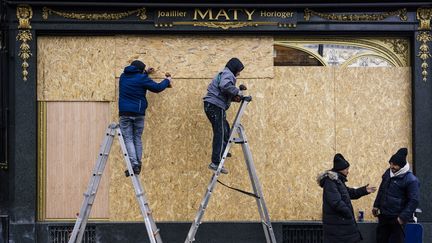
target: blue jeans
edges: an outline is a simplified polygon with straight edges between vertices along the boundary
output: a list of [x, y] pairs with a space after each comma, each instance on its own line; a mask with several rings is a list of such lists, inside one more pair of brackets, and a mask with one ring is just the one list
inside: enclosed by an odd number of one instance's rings
[[120, 116], [120, 121], [119, 123], [121, 131], [122, 132], [127, 151], [129, 155], [132, 166], [141, 166], [141, 162], [142, 152], [143, 148], [141, 138], [143, 133], [144, 127], [144, 116]]
[[207, 118], [208, 118], [212, 125], [213, 135], [212, 150], [212, 154], [211, 161], [218, 166], [220, 162], [230, 136], [230, 129], [228, 121], [226, 119], [226, 114], [225, 110], [219, 107], [208, 102], [204, 102], [204, 110], [206, 114]]

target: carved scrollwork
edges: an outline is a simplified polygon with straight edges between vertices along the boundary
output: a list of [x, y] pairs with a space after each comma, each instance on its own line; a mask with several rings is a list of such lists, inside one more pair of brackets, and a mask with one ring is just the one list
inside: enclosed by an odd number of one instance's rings
[[44, 6], [42, 14], [43, 19], [47, 20], [49, 16], [50, 15], [54, 14], [68, 19], [87, 20], [95, 21], [102, 20], [118, 20], [135, 14], [139, 17], [138, 18], [142, 20], [146, 20], [147, 18], [146, 12], [146, 8], [142, 8], [134, 10], [124, 12], [110, 13], [82, 13], [68, 12], [58, 11]]
[[421, 42], [423, 43], [420, 45], [419, 52], [417, 56], [423, 61], [421, 65], [422, 71], [423, 81], [427, 82], [428, 71], [427, 73], [428, 65], [427, 61], [431, 56], [428, 44], [428, 42], [432, 41], [432, 37], [430, 33], [431, 32], [425, 31], [424, 32], [420, 32], [416, 39]]
[[197, 22], [192, 24], [194, 25], [192, 26], [200, 26], [212, 28], [220, 28], [226, 30], [226, 29], [235, 28], [240, 28], [249, 26], [253, 26], [255, 27], [259, 25], [257, 23], [249, 22]]
[[383, 41], [385, 42], [384, 43], [391, 45], [393, 52], [401, 56], [403, 61], [404, 60], [407, 64], [408, 62], [408, 58], [409, 44], [408, 40], [404, 39], [387, 39]]
[[317, 16], [324, 19], [335, 21], [346, 21], [344, 22], [351, 21], [349, 22], [358, 21], [380, 21], [385, 19], [391, 16], [397, 16], [403, 21], [407, 21], [408, 19], [407, 13], [407, 9], [403, 8], [405, 9], [400, 9], [395, 11], [385, 12], [377, 14], [368, 14], [364, 13], [358, 14], [344, 14], [326, 13], [322, 13], [314, 11], [309, 9], [305, 9], [304, 14], [304, 20], [309, 21], [312, 16]]
[[417, 18], [419, 21], [419, 30], [431, 30], [431, 26], [430, 24], [432, 17], [432, 9], [430, 8], [419, 8], [417, 11]]
[[32, 8], [28, 5], [18, 5], [16, 14], [19, 22], [18, 28], [19, 30], [16, 40], [21, 41], [20, 50], [18, 56], [22, 59], [23, 63], [21, 64], [22, 70], [23, 80], [27, 82], [28, 73], [28, 69], [29, 65], [27, 61], [32, 55], [29, 43], [32, 39], [32, 34], [30, 30], [31, 28], [30, 21], [33, 16]]

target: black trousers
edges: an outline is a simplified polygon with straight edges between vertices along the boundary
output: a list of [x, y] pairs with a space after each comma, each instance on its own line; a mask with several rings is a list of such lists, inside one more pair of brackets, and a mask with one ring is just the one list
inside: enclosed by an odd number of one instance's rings
[[204, 102], [204, 109], [207, 117], [212, 125], [213, 135], [212, 150], [212, 154], [211, 161], [216, 164], [219, 164], [226, 146], [229, 139], [230, 133], [230, 129], [228, 121], [226, 119], [226, 114], [225, 110], [217, 106], [207, 102]]
[[404, 243], [405, 234], [404, 231], [404, 225], [400, 225], [398, 221], [397, 222], [397, 218], [391, 217], [380, 216], [376, 234], [376, 242], [379, 243]]

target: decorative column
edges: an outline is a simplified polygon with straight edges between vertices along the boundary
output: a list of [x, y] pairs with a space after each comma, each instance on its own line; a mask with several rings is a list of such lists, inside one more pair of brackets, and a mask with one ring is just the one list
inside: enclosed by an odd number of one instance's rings
[[18, 5], [16, 14], [19, 22], [18, 27], [19, 31], [16, 39], [21, 41], [19, 56], [22, 60], [22, 76], [24, 81], [27, 81], [29, 63], [27, 62], [32, 54], [30, 48], [30, 46], [28, 42], [32, 40], [32, 34], [30, 30], [31, 28], [30, 21], [33, 16], [32, 8], [28, 5]]

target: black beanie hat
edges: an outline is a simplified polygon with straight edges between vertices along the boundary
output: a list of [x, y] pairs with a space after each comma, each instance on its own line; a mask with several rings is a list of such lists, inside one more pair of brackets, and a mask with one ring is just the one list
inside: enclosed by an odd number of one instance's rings
[[406, 157], [408, 153], [408, 152], [407, 148], [401, 148], [390, 158], [389, 163], [391, 162], [392, 163], [401, 166], [399, 167], [404, 167], [406, 165], [407, 161], [406, 162]]
[[241, 61], [237, 58], [232, 58], [227, 62], [226, 66], [235, 76], [236, 74], [244, 69], [244, 66]]
[[138, 60], [134, 60], [131, 64], [131, 66], [135, 66], [137, 68], [142, 72], [143, 72], [146, 66], [144, 63]]
[[350, 165], [348, 161], [339, 153], [337, 153], [334, 157], [333, 163], [333, 167], [332, 170], [334, 171], [338, 171], [343, 170], [349, 167]]

